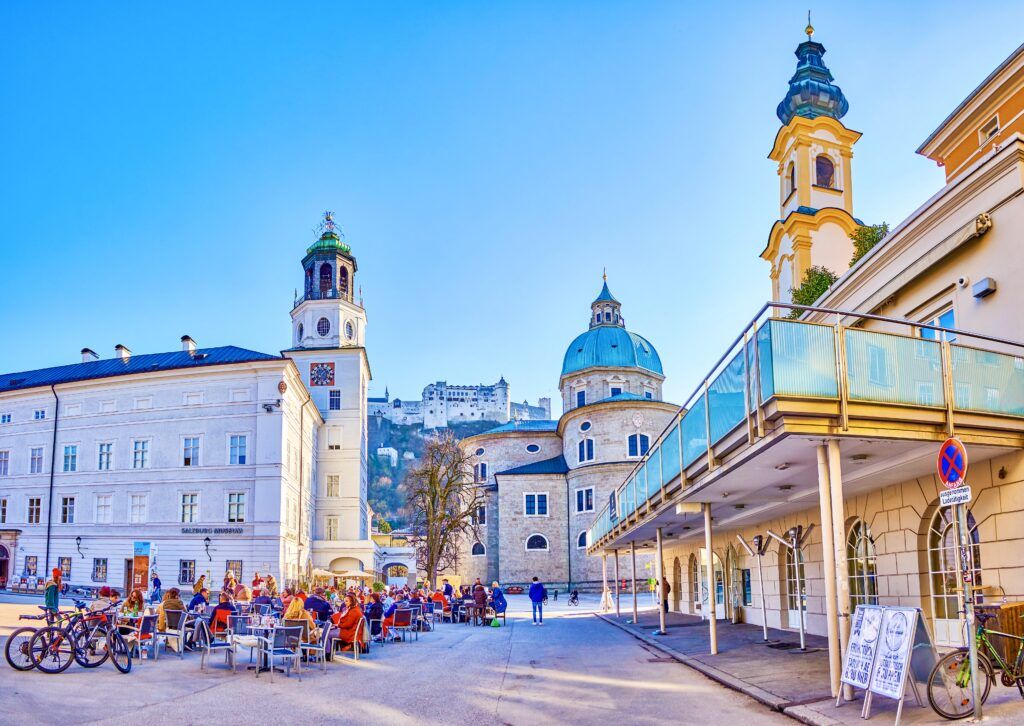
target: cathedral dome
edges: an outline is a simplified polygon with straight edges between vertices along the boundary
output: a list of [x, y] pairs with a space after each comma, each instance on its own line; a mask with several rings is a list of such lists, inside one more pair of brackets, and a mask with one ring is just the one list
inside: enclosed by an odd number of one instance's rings
[[663, 376], [661, 360], [653, 345], [640, 335], [628, 331], [623, 327], [616, 325], [598, 325], [590, 329], [573, 340], [566, 351], [563, 362], [562, 376], [593, 367], [610, 367], [641, 368]]

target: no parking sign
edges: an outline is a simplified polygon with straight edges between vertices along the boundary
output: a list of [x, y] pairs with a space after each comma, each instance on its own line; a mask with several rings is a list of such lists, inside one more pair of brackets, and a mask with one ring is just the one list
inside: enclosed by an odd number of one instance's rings
[[962, 486], [966, 478], [968, 463], [967, 453], [964, 445], [958, 438], [949, 438], [941, 445], [937, 461], [937, 466], [939, 477], [943, 484], [950, 489]]

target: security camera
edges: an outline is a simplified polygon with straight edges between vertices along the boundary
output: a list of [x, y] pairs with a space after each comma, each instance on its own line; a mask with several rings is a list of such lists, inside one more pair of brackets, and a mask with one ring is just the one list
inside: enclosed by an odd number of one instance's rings
[[957, 287], [963, 289], [967, 288], [970, 283], [969, 277], [962, 276], [957, 279], [956, 283]]

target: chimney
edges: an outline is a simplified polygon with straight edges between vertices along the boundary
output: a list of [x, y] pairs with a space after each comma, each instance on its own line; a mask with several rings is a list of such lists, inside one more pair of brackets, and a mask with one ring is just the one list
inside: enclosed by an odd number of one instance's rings
[[182, 350], [186, 352], [190, 355], [194, 355], [197, 347], [195, 341], [188, 335], [181, 336]]
[[125, 362], [128, 362], [131, 356], [131, 351], [125, 346], [121, 344], [117, 344], [115, 347], [115, 351], [116, 357]]
[[88, 362], [98, 360], [99, 356], [90, 348], [83, 348], [81, 351], [82, 362]]

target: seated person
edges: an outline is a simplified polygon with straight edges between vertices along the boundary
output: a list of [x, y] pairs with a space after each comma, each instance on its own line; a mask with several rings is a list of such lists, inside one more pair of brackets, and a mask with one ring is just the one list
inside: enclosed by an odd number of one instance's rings
[[[306, 637], [304, 642], [311, 643], [316, 643], [320, 635], [320, 630], [310, 611], [304, 608], [302, 600], [296, 597], [289, 605], [282, 618], [284, 622], [285, 627], [290, 627], [299, 623], [304, 623], [307, 627]], [[296, 621], [294, 624], [287, 621]]]
[[260, 595], [256, 597], [251, 601], [254, 608], [265, 605], [273, 608], [274, 604], [273, 600], [265, 588], [263, 589]]
[[209, 589], [203, 586], [199, 591], [196, 592], [188, 604], [188, 612], [195, 612], [199, 606], [206, 606], [209, 601]]
[[210, 624], [210, 629], [213, 634], [219, 634], [227, 629], [229, 624], [229, 617], [238, 613], [238, 609], [231, 601], [231, 599], [227, 592], [221, 591], [219, 595], [219, 602], [213, 609]]
[[496, 614], [504, 613], [507, 609], [507, 601], [498, 582], [492, 582], [491, 604]]
[[142, 615], [146, 607], [145, 601], [141, 590], [135, 589], [131, 593], [122, 607], [122, 614], [126, 616], [135, 617]]
[[365, 607], [364, 613], [366, 617], [370, 622], [371, 631], [370, 636], [377, 637], [381, 635], [381, 630], [384, 610], [379, 593], [371, 593], [369, 600]]
[[[157, 630], [161, 632], [167, 631], [168, 623], [166, 612], [170, 611], [186, 611], [185, 605], [180, 598], [180, 589], [172, 587], [165, 592], [163, 600], [158, 608], [157, 615], [158, 613]], [[183, 624], [179, 621], [178, 625], [179, 627]]]
[[356, 633], [358, 629], [361, 649], [368, 640], [365, 624], [360, 628], [359, 623], [363, 621], [364, 615], [362, 610], [359, 606], [357, 598], [350, 594], [345, 596], [343, 613], [337, 613], [332, 617], [335, 626], [332, 630], [332, 639], [337, 638], [343, 643], [342, 651], [352, 651], [355, 644]]
[[390, 627], [394, 625], [395, 619], [395, 612], [400, 609], [403, 610], [408, 610], [409, 606], [404, 594], [399, 594], [391, 606], [384, 611], [384, 616], [382, 624], [382, 635], [387, 638]]
[[306, 598], [304, 606], [306, 610], [314, 613], [317, 620], [322, 622], [330, 619], [333, 613], [333, 609], [324, 597], [324, 592], [323, 588], [316, 588], [313, 594]]

